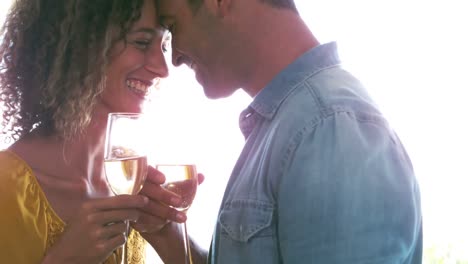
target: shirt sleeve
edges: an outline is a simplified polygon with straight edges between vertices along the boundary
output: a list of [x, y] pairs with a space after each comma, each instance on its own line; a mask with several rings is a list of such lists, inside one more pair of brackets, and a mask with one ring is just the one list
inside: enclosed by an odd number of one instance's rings
[[328, 117], [300, 132], [297, 141], [290, 145], [285, 158], [289, 162], [281, 181], [278, 196], [278, 216], [280, 253], [284, 263], [302, 263], [306, 260], [316, 263], [341, 264], [360, 263], [410, 263], [405, 261], [420, 241], [421, 220], [419, 194], [411, 163], [399, 140], [382, 119], [355, 115], [351, 113], [341, 112]]

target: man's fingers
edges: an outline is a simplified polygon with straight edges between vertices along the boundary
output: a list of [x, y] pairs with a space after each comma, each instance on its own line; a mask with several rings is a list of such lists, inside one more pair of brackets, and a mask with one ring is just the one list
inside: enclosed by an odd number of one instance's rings
[[148, 214], [161, 219], [173, 221], [181, 223], [186, 221], [186, 217], [185, 213], [179, 211], [173, 208], [161, 203], [157, 201], [154, 201], [154, 202], [147, 203], [149, 204], [142, 210]]
[[197, 177], [198, 181], [198, 185], [202, 184], [204, 182], [205, 178], [205, 177], [202, 173], [198, 173]]
[[165, 204], [169, 206], [177, 207], [182, 205], [182, 200], [180, 196], [163, 188], [160, 185], [151, 183], [146, 183], [143, 187], [140, 193], [141, 195], [145, 195], [146, 196], [153, 201]]
[[164, 183], [166, 179], [165, 178], [164, 174], [154, 168], [150, 166], [148, 166], [148, 172], [146, 180], [148, 182], [150, 182], [154, 184], [160, 185]]

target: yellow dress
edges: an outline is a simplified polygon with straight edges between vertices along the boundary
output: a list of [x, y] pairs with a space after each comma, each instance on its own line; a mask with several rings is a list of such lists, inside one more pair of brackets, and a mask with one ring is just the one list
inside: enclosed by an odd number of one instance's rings
[[[65, 224], [58, 216], [51, 207], [47, 200], [30, 167], [21, 159], [12, 152], [7, 150], [5, 151], [0, 151], [0, 247], [1, 263], [28, 264], [40, 263], [48, 249], [58, 238], [65, 228]], [[137, 264], [144, 263], [145, 248], [145, 240], [133, 229], [127, 241], [127, 257], [128, 263]], [[115, 252], [104, 262], [105, 264], [120, 263], [121, 255], [120, 249]]]

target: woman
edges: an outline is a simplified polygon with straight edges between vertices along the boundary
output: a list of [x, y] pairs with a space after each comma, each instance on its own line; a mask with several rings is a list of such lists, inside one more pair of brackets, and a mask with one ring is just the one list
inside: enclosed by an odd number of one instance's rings
[[[141, 209], [147, 206], [149, 198], [140, 195], [113, 197], [107, 185], [103, 169], [103, 144], [108, 112], [141, 112], [152, 86], [169, 74], [164, 56], [167, 34], [158, 24], [154, 0], [16, 0], [5, 21], [0, 49], [0, 108], [3, 112], [2, 125], [2, 136], [16, 141], [8, 150], [0, 152], [0, 210], [2, 214], [0, 229], [1, 238], [2, 263], [120, 263], [121, 246], [125, 243], [125, 220], [136, 221], [143, 214]], [[130, 263], [139, 263], [143, 257], [143, 239], [138, 232], [131, 231], [127, 245], [127, 258]]]

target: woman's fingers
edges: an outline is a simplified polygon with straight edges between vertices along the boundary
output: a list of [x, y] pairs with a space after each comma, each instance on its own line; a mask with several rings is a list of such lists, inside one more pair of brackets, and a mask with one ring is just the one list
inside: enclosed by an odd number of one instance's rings
[[126, 237], [124, 233], [119, 233], [114, 236], [106, 240], [104, 240], [96, 245], [98, 251], [101, 251], [102, 253], [109, 252], [109, 253], [113, 251], [117, 248], [125, 244], [127, 238]]
[[83, 209], [89, 212], [104, 211], [108, 210], [129, 209], [136, 209], [143, 208], [148, 202], [148, 197], [140, 195], [120, 195], [117, 196], [91, 200], [83, 204]]
[[65, 259], [78, 256], [81, 258], [80, 263], [101, 263], [117, 248], [123, 245], [126, 240], [127, 225], [125, 221], [134, 221], [138, 220], [143, 211], [144, 206], [148, 204], [149, 198], [142, 196], [135, 195], [135, 196], [124, 195], [120, 196], [116, 196], [89, 200], [82, 205], [76, 216], [71, 219], [67, 224], [66, 228], [61, 237], [60, 243], [56, 243], [48, 252], [57, 259]]
[[90, 214], [87, 218], [92, 223], [94, 223], [100, 226], [102, 225], [103, 226], [119, 222], [123, 222], [127, 220], [130, 221], [137, 221], [140, 215], [140, 211], [136, 209], [122, 209], [118, 210], [112, 210], [102, 211]]
[[133, 228], [140, 232], [150, 233], [158, 231], [162, 229], [169, 221], [170, 220], [165, 219], [146, 213], [142, 213], [142, 214], [138, 221], [136, 222], [132, 222], [131, 225]]
[[114, 223], [108, 224], [103, 226], [96, 231], [96, 236], [98, 239], [102, 239], [107, 240], [121, 234], [124, 235], [127, 231], [127, 224], [124, 222], [116, 222]]

